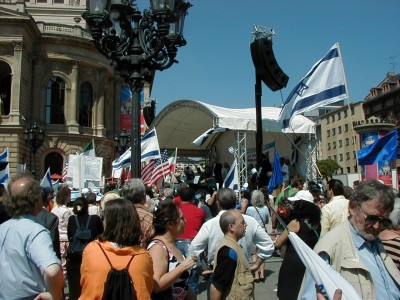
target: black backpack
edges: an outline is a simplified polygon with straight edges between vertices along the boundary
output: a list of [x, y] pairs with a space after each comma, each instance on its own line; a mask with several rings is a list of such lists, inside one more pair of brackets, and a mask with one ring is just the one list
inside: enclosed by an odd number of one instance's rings
[[112, 265], [109, 259], [104, 250], [98, 242], [100, 248], [104, 254], [111, 268], [107, 276], [106, 281], [104, 284], [104, 290], [102, 300], [136, 300], [137, 298], [133, 288], [133, 282], [130, 275], [128, 270], [131, 262], [134, 257], [133, 254], [126, 267], [120, 270], [115, 269]]
[[83, 251], [87, 244], [92, 240], [91, 235], [91, 230], [89, 229], [88, 228], [91, 216], [89, 215], [85, 228], [81, 228], [79, 224], [77, 216], [75, 216], [75, 219], [77, 227], [74, 236], [67, 249], [67, 255], [68, 257], [77, 256], [82, 256]]

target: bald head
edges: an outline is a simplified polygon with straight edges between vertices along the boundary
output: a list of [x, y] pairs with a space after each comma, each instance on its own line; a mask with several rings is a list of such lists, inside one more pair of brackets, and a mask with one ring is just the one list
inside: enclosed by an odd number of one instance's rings
[[40, 186], [38, 182], [32, 178], [27, 177], [23, 177], [15, 180], [10, 183], [8, 191], [9, 196], [6, 202], [9, 212], [13, 216], [18, 216], [24, 214], [32, 214], [36, 215], [40, 210], [42, 205], [41, 196], [41, 191]]

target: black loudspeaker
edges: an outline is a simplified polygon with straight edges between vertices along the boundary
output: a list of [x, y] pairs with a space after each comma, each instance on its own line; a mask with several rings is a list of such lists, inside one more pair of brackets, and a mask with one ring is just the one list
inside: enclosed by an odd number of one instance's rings
[[266, 38], [256, 39], [256, 40], [252, 42], [250, 46], [252, 58], [257, 74], [261, 79], [272, 91], [276, 91], [281, 89], [287, 85], [289, 78], [281, 69], [278, 64], [275, 58], [272, 47], [272, 40]]

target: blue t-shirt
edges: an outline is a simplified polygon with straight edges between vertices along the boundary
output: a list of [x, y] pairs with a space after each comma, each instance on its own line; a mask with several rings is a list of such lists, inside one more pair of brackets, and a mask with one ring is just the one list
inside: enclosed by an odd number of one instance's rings
[[40, 221], [32, 215], [24, 215], [22, 216], [13, 218], [0, 225], [0, 268], [1, 272], [0, 289], [0, 299], [32, 299], [40, 293], [46, 291], [46, 287], [43, 274], [46, 268], [53, 264], [61, 264], [54, 251], [52, 241], [48, 230], [40, 224]]

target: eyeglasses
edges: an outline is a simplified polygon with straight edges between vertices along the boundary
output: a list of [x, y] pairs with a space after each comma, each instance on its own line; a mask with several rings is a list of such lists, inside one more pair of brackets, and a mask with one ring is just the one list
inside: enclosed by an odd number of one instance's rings
[[381, 225], [386, 226], [387, 226], [391, 224], [391, 220], [385, 217], [381, 217], [376, 215], [369, 215], [365, 213], [361, 206], [359, 206], [360, 209], [364, 216], [365, 222], [366, 223], [370, 225], [373, 225], [377, 223], [378, 221]]

